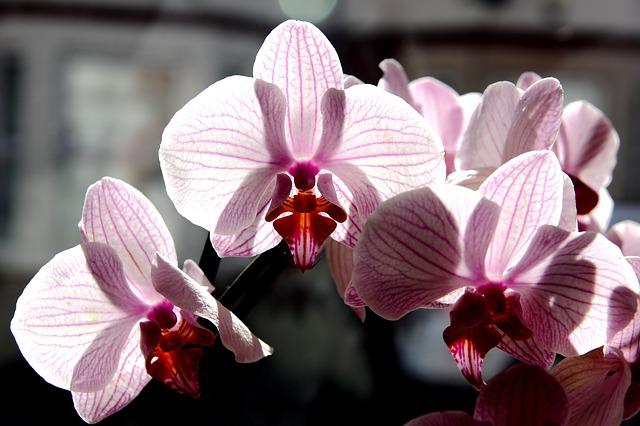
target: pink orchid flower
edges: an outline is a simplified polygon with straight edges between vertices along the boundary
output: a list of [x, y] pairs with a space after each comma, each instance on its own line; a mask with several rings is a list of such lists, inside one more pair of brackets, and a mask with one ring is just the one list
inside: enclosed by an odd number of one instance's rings
[[445, 156], [447, 175], [455, 171], [454, 160], [459, 142], [472, 114], [480, 100], [480, 93], [471, 93], [460, 95], [450, 87], [437, 79], [430, 77], [425, 77], [409, 82], [402, 65], [394, 59], [385, 59], [379, 65], [383, 72], [383, 76], [380, 80], [378, 86], [389, 92], [399, 96], [421, 113], [431, 127], [437, 132], [441, 139], [445, 150]]
[[520, 155], [501, 166], [487, 178], [477, 191], [450, 184], [434, 185], [402, 194], [382, 204], [369, 219], [354, 253], [354, 266], [351, 284], [366, 306], [385, 318], [394, 320], [418, 308], [440, 307], [452, 303], [451, 324], [444, 332], [444, 339], [464, 376], [477, 388], [483, 385], [481, 371], [484, 355], [495, 346], [523, 361], [549, 367], [556, 352], [566, 356], [581, 354], [603, 345], [629, 322], [637, 309], [633, 295], [638, 293], [639, 285], [633, 270], [617, 247], [600, 234], [570, 232], [575, 226], [575, 200], [565, 197], [565, 177], [554, 154], [546, 149]]
[[194, 223], [210, 231], [212, 244], [220, 256], [252, 256], [271, 248], [284, 238], [290, 247], [296, 264], [302, 271], [313, 266], [322, 243], [329, 237], [353, 247], [368, 215], [383, 201], [401, 192], [444, 180], [445, 169], [441, 142], [425, 123], [421, 116], [402, 100], [375, 87], [350, 79], [345, 90], [343, 73], [336, 51], [323, 34], [312, 24], [288, 20], [271, 32], [257, 54], [252, 77], [232, 76], [217, 82], [198, 95], [177, 112], [165, 129], [160, 149], [160, 161], [168, 192], [178, 211]]
[[[613, 209], [613, 202], [606, 188], [610, 184], [619, 145], [619, 137], [611, 123], [601, 111], [587, 101], [577, 101], [569, 104], [563, 110], [562, 121], [557, 140], [553, 148], [559, 159], [564, 172], [570, 176], [575, 189], [578, 217], [578, 224], [581, 230], [592, 230], [598, 232], [605, 230], [608, 226]], [[526, 90], [530, 85], [542, 79], [536, 74], [528, 71], [519, 78], [517, 85], [521, 90]]]
[[489, 85], [484, 92], [479, 104], [475, 110], [461, 139], [456, 155], [455, 163], [457, 172], [448, 177], [451, 183], [461, 184], [472, 189], [477, 189], [487, 176], [500, 166], [516, 156], [525, 152], [550, 148], [556, 140], [561, 122], [563, 99], [563, 93], [559, 82], [552, 78], [545, 78], [532, 84], [524, 90], [510, 82], [502, 81]]
[[[502, 372], [493, 378], [479, 393], [473, 417], [464, 412], [456, 411], [431, 413], [417, 418], [409, 422], [404, 426], [489, 426], [563, 426], [568, 425], [569, 402], [563, 389], [556, 379], [540, 367], [523, 364], [518, 364]], [[586, 426], [590, 423], [582, 423]]]
[[238, 362], [253, 362], [271, 353], [271, 348], [254, 336], [243, 323], [209, 294], [208, 281], [195, 262], [186, 260], [183, 271], [178, 268], [173, 240], [158, 211], [140, 192], [124, 182], [110, 178], [103, 178], [88, 189], [79, 226], [83, 243], [58, 254], [38, 272], [25, 289], [18, 301], [11, 328], [21, 352], [35, 371], [51, 384], [71, 391], [76, 410], [86, 422], [95, 423], [125, 407], [153, 377], [181, 393], [195, 397], [199, 396], [198, 367], [205, 348], [214, 344], [215, 335], [195, 322], [197, 317], [205, 318], [216, 326], [223, 345], [233, 352]]

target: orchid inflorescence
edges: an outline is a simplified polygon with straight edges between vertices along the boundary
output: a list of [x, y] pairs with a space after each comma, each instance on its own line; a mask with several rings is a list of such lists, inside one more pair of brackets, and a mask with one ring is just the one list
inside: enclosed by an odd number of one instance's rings
[[[635, 373], [640, 362], [640, 285], [640, 225], [626, 221], [607, 229], [614, 203], [607, 193], [619, 144], [617, 133], [603, 113], [584, 100], [563, 106], [563, 89], [557, 80], [526, 72], [515, 83], [504, 81], [489, 85], [484, 92], [461, 95], [430, 76], [409, 82], [401, 64], [390, 58], [379, 64], [384, 74], [376, 88], [344, 73], [335, 49], [317, 28], [306, 22], [288, 21], [273, 29], [256, 55], [252, 77], [230, 76], [211, 85], [174, 114], [163, 134], [159, 155], [167, 192], [179, 213], [210, 232], [210, 243], [220, 257], [259, 255], [285, 241], [295, 265], [302, 271], [312, 268], [325, 244], [329, 267], [341, 297], [365, 322], [367, 310], [393, 321], [417, 309], [449, 308], [450, 322], [442, 336], [463, 376], [480, 391], [473, 416], [462, 412], [431, 413], [410, 421], [409, 425], [616, 425], [640, 410], [640, 382]], [[271, 348], [251, 333], [238, 317], [212, 296], [213, 285], [198, 264], [188, 259], [180, 270], [171, 235], [157, 210], [144, 195], [123, 181], [106, 177], [88, 187], [80, 222], [80, 245], [60, 253], [38, 271], [19, 298], [11, 328], [23, 356], [48, 383], [71, 391], [76, 410], [87, 423], [97, 422], [126, 406], [153, 377], [183, 395], [200, 396], [199, 361], [218, 339], [241, 362], [253, 362], [273, 353]], [[485, 382], [482, 375], [483, 359], [495, 347], [523, 362]], [[566, 357], [554, 366], [557, 355]]]

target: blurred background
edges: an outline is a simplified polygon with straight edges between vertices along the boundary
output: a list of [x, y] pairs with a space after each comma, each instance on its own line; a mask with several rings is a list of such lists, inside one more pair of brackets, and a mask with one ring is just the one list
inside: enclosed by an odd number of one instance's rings
[[[619, 132], [621, 146], [611, 192], [617, 204], [613, 220], [640, 219], [640, 188], [637, 184], [640, 151], [640, 0], [261, 0], [106, 0], [58, 1], [0, 0], [0, 325], [0, 367], [7, 397], [2, 398], [1, 425], [41, 423], [83, 424], [73, 409], [70, 394], [46, 384], [22, 359], [8, 328], [17, 298], [36, 271], [55, 254], [80, 242], [77, 227], [86, 188], [105, 174], [124, 179], [144, 192], [162, 212], [176, 241], [180, 259], [199, 258], [207, 233], [178, 216], [166, 195], [156, 154], [165, 123], [184, 103], [214, 81], [233, 74], [251, 75], [254, 56], [270, 30], [289, 17], [311, 21], [322, 29], [337, 49], [345, 72], [375, 85], [381, 74], [377, 65], [383, 58], [394, 57], [404, 65], [411, 80], [428, 74], [442, 80], [461, 93], [480, 91], [496, 80], [516, 80], [520, 73], [529, 70], [561, 79], [567, 102], [584, 98], [605, 112]], [[227, 353], [214, 353], [204, 364], [204, 396], [198, 401], [188, 400], [153, 382], [132, 405], [103, 423], [133, 425], [199, 421], [222, 425], [285, 425], [400, 424], [428, 411], [456, 409], [472, 412], [476, 395], [461, 378], [440, 336], [449, 319], [446, 312], [416, 312], [393, 324], [370, 315], [363, 325], [337, 295], [323, 259], [317, 267], [304, 275], [293, 269], [284, 272], [259, 305], [245, 319], [254, 332], [276, 348], [275, 355], [254, 365], [235, 365]], [[215, 285], [227, 285], [247, 265], [247, 260], [224, 259]], [[489, 378], [511, 361], [493, 352], [487, 361]]]

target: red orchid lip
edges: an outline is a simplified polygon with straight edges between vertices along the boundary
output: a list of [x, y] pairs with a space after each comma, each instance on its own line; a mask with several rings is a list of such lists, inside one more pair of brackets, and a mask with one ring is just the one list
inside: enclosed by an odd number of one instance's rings
[[292, 197], [288, 197], [282, 204], [268, 213], [265, 219], [269, 222], [273, 221], [273, 226], [289, 245], [295, 264], [303, 271], [310, 269], [315, 263], [319, 252], [324, 242], [336, 228], [337, 224], [345, 221], [348, 217], [342, 208], [326, 200], [323, 196], [317, 197], [312, 190], [300, 191]]

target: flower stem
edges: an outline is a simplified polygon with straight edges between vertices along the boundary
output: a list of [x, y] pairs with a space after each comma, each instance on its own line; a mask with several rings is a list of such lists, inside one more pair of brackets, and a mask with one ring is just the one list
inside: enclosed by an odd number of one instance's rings
[[[249, 312], [266, 293], [278, 276], [288, 267], [292, 265], [290, 250], [283, 240], [280, 244], [256, 257], [217, 298], [225, 306], [241, 318], [248, 314]], [[210, 282], [214, 283], [215, 276], [220, 262], [220, 258], [213, 248], [209, 238], [207, 238], [199, 264]]]

